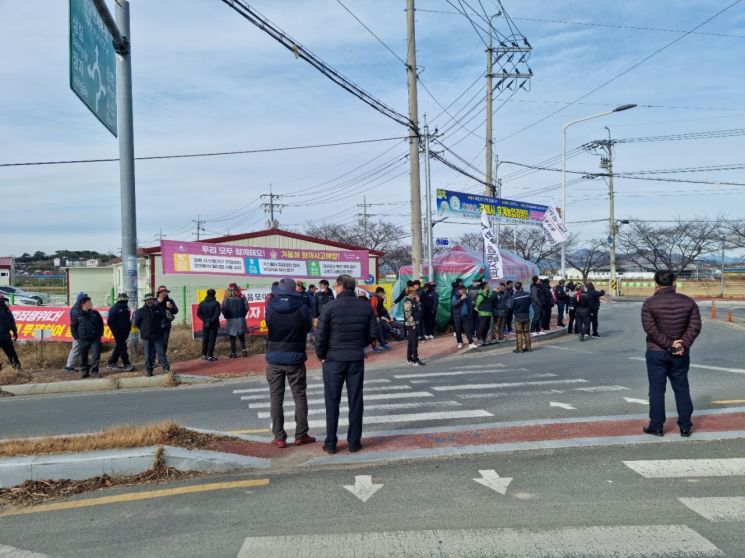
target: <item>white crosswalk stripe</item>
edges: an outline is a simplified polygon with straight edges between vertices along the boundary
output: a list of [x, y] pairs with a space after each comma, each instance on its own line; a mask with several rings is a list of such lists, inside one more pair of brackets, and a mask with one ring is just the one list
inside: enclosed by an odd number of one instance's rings
[[685, 459], [663, 460], [646, 460], [624, 461], [625, 465], [646, 478], [680, 478], [745, 476], [745, 458], [726, 458], [722, 459]]
[[[404, 391], [412, 389], [411, 386], [403, 385], [404, 386], [364, 387], [364, 393], [383, 391]], [[265, 394], [255, 395], [241, 396], [240, 400], [254, 401], [256, 400], [269, 399], [269, 393], [267, 389]], [[310, 389], [306, 390], [306, 395], [315, 395], [324, 393], [323, 387], [316, 389]], [[288, 387], [286, 390], [286, 397], [291, 397], [291, 391]]]
[[[548, 378], [553, 377], [557, 377], [557, 374], [549, 373], [532, 373], [530, 374], [520, 375], [521, 379]], [[413, 379], [408, 381], [412, 384], [426, 384], [431, 383], [431, 379]], [[438, 374], [437, 373], [430, 375], [435, 379], [439, 377], [447, 377], [451, 376], [451, 373], [446, 373]], [[460, 375], [460, 373], [452, 374], [453, 375]]]
[[[389, 393], [375, 393], [364, 397], [365, 401], [414, 398], [424, 398], [433, 397], [432, 393], [424, 391], [417, 391], [413, 392]], [[253, 409], [270, 408], [270, 402], [266, 401], [252, 403], [248, 405], [249, 409]], [[325, 403], [325, 399], [322, 398], [308, 399], [308, 405], [323, 403]], [[293, 401], [288, 401], [283, 405], [286, 407], [294, 406]]]
[[[373, 410], [392, 410], [409, 409], [431, 407], [451, 407], [462, 406], [462, 404], [456, 401], [433, 401], [429, 402], [413, 402], [399, 403], [367, 404], [364, 405], [365, 412]], [[325, 407], [308, 409], [308, 415], [318, 415], [325, 414]], [[258, 418], [262, 419], [271, 418], [270, 412], [262, 411], [258, 413]], [[340, 413], [348, 413], [348, 407], [340, 407]]]
[[481, 370], [458, 370], [442, 372], [427, 372], [407, 374], [393, 375], [397, 379], [426, 378], [430, 377], [451, 376], [471, 375], [492, 374], [514, 373], [519, 372], [526, 372], [527, 368], [507, 369], [491, 369], [485, 368]]
[[[364, 425], [431, 421], [438, 421], [471, 418], [478, 418], [491, 417], [494, 415], [484, 410], [462, 410], [458, 411], [428, 412], [403, 414], [365, 416], [363, 421]], [[310, 420], [308, 423], [310, 428], [322, 428], [326, 426], [325, 418], [324, 420]], [[349, 422], [347, 418], [340, 416], [338, 426], [348, 426]], [[295, 422], [285, 422], [284, 426], [285, 430], [290, 430], [295, 428]]]
[[[232, 391], [233, 394], [252, 393], [262, 393], [268, 390], [268, 384], [258, 388], [236, 389]], [[365, 379], [365, 385], [376, 383], [390, 383], [391, 379], [379, 378], [375, 378], [373, 379]], [[308, 388], [323, 387], [323, 381], [308, 381], [307, 384]]]
[[630, 390], [630, 388], [618, 385], [601, 385], [599, 386], [592, 386], [588, 387], [574, 388], [578, 391], [591, 392], [589, 393], [598, 392], [609, 392], [626, 390]]
[[474, 390], [505, 389], [515, 387], [541, 386], [544, 385], [559, 385], [583, 383], [587, 383], [589, 380], [581, 379], [568, 379], [566, 380], [551, 380], [528, 382], [489, 383], [440, 386], [433, 386], [432, 389], [436, 391], [451, 391]]
[[467, 529], [296, 535], [246, 538], [236, 558], [283, 558], [289, 556], [297, 558], [346, 558], [352, 554], [358, 558], [380, 558], [392, 556], [404, 556], [408, 558], [448, 558], [462, 556], [498, 558], [633, 558], [674, 556], [678, 558], [705, 558], [725, 555], [713, 543], [689, 527], [680, 525], [642, 525], [638, 526], [599, 526], [538, 530], [516, 529]]
[[700, 497], [698, 498], [679, 498], [679, 501], [691, 510], [712, 522], [745, 522], [745, 497]]

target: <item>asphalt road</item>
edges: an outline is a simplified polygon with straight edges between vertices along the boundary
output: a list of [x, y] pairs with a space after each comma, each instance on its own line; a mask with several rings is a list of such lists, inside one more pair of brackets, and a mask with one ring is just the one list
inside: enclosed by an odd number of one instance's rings
[[[743, 476], [722, 476], [646, 478], [630, 467], [641, 460], [724, 459], [745, 455], [745, 441], [691, 442], [623, 447], [567, 449], [301, 471], [282, 474], [260, 474], [270, 482], [266, 487], [224, 490], [0, 518], [0, 544], [60, 557], [162, 557], [171, 556], [248, 557], [475, 556], [624, 558], [639, 557], [724, 556], [740, 558], [745, 554], [745, 516], [713, 521], [680, 501], [687, 498], [694, 507], [712, 497], [731, 499], [745, 496]], [[364, 503], [345, 487], [369, 475], [377, 489]], [[473, 481], [492, 469], [507, 483], [503, 494]], [[105, 492], [109, 495], [134, 491], [123, 488]], [[208, 482], [237, 480], [232, 476]], [[196, 479], [179, 485], [206, 482]], [[715, 467], [701, 474], [715, 474]], [[135, 492], [154, 489], [141, 486]]]
[[[601, 311], [601, 337], [580, 343], [574, 335], [544, 343], [531, 353], [514, 354], [506, 347], [467, 352], [431, 362], [424, 368], [415, 368], [405, 365], [367, 373], [365, 432], [386, 432], [411, 428], [538, 419], [637, 414], [646, 412], [647, 385], [644, 361], [644, 336], [639, 323], [640, 302], [607, 304]], [[0, 399], [0, 436], [88, 432], [119, 423], [140, 423], [170, 418], [188, 426], [222, 430], [266, 431], [269, 426], [266, 380], [260, 377], [251, 380], [217, 385], [143, 391], [120, 391], [91, 394], [6, 398]], [[700, 409], [726, 406], [719, 401], [745, 400], [745, 346], [742, 342], [742, 330], [721, 324], [707, 323], [693, 350], [690, 378], [695, 407]], [[323, 434], [324, 408], [321, 382], [317, 374], [311, 374], [309, 391], [312, 433]], [[668, 397], [669, 409], [674, 410], [673, 397]]]

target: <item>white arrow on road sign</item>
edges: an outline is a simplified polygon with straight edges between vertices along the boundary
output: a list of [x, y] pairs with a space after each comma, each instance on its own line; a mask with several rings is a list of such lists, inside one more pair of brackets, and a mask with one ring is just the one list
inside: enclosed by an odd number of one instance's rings
[[635, 398], [623, 397], [626, 402], [631, 403], [636, 403], [644, 405], [649, 405], [649, 401], [648, 400]]
[[474, 481], [503, 495], [505, 495], [508, 487], [514, 478], [500, 477], [495, 470], [480, 470], [481, 478], [475, 478]]
[[577, 408], [573, 406], [574, 405], [564, 403], [554, 402], [550, 402], [550, 407], [558, 407], [564, 409], [570, 410], [574, 410]]
[[368, 501], [383, 485], [381, 484], [373, 484], [371, 475], [359, 475], [355, 477], [355, 485], [344, 485], [343, 487], [354, 495], [364, 503]]

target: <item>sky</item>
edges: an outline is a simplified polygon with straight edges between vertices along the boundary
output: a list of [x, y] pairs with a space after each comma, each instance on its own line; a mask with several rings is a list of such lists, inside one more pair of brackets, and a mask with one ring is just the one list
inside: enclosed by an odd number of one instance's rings
[[[529, 64], [534, 73], [529, 91], [497, 93], [494, 108], [494, 154], [504, 161], [560, 167], [563, 124], [630, 102], [639, 107], [569, 127], [568, 150], [610, 134], [617, 139], [745, 128], [745, 71], [745, 1], [740, 1], [689, 35], [684, 34], [732, 4], [734, 0], [599, 0], [592, 2], [573, 0], [503, 0], [504, 8], [533, 48]], [[130, 5], [136, 156], [144, 156], [245, 150], [404, 137], [406, 129], [361, 102], [260, 31], [220, 0], [132, 0]], [[138, 161], [136, 167], [138, 238], [141, 246], [155, 246], [159, 238], [195, 240], [196, 220], [204, 220], [202, 238], [258, 230], [267, 226], [259, 195], [281, 194], [280, 227], [300, 231], [310, 222], [354, 223], [366, 201], [371, 218], [390, 220], [410, 228], [408, 146], [403, 138], [348, 146], [214, 157]], [[67, 0], [0, 0], [0, 164], [118, 157], [118, 143], [69, 88], [68, 5]], [[24, 252], [87, 249], [116, 252], [120, 249], [119, 165], [111, 163], [0, 167], [0, 255], [19, 255]], [[342, 0], [393, 52], [394, 56], [335, 0], [258, 0], [250, 4], [319, 58], [400, 113], [407, 111], [405, 59], [406, 19], [404, 0]], [[485, 136], [485, 44], [470, 22], [446, 0], [417, 0], [416, 31], [420, 124], [425, 116], [441, 142], [483, 173]], [[714, 185], [616, 178], [616, 218], [655, 220], [725, 216], [745, 219], [745, 186], [717, 184], [723, 182], [745, 183], [741, 169], [647, 175], [652, 177], [707, 181]], [[741, 164], [745, 137], [740, 132], [725, 138], [616, 144], [615, 172]], [[598, 178], [568, 185], [566, 217], [571, 230], [587, 241], [607, 234], [608, 192], [605, 182]], [[548, 170], [517, 174], [520, 166], [500, 164], [504, 197], [560, 206], [560, 173]], [[435, 161], [431, 162], [431, 187], [480, 193], [483, 186]], [[569, 171], [598, 172], [599, 156], [581, 151], [567, 161]], [[478, 230], [477, 225], [444, 222], [435, 227], [437, 237], [452, 238]], [[481, 4], [488, 15], [498, 13], [495, 0], [467, 1], [477, 11], [472, 20], [483, 26]], [[504, 17], [495, 17], [495, 29], [510, 32]]]

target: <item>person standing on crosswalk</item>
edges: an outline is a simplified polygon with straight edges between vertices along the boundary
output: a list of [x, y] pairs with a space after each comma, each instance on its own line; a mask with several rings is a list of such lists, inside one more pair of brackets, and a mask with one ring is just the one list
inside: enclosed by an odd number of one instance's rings
[[644, 433], [660, 437], [664, 435], [665, 409], [665, 391], [668, 377], [674, 392], [678, 416], [678, 424], [681, 436], [686, 437], [691, 436], [693, 407], [688, 380], [691, 347], [701, 330], [702, 325], [698, 306], [694, 300], [675, 291], [675, 275], [669, 271], [656, 271], [655, 276], [656, 289], [654, 295], [646, 300], [642, 307], [641, 317], [643, 328], [647, 335], [646, 340], [647, 347], [646, 358], [649, 386], [650, 421], [648, 426], [643, 428]]
[[369, 303], [358, 298], [355, 293], [356, 283], [352, 276], [344, 274], [337, 278], [335, 287], [336, 297], [333, 301], [327, 303], [321, 313], [315, 333], [315, 346], [316, 354], [323, 366], [324, 395], [326, 410], [326, 437], [323, 447], [324, 452], [333, 454], [337, 452], [339, 410], [343, 387], [346, 382], [349, 411], [349, 424], [347, 436], [349, 451], [353, 453], [361, 450], [363, 404], [364, 360], [364, 348], [376, 338], [377, 323]]
[[508, 304], [509, 304], [512, 310], [514, 322], [514, 327], [516, 335], [516, 347], [514, 351], [516, 353], [531, 351], [530, 323], [531, 295], [523, 290], [522, 283], [519, 281], [514, 283], [514, 293]]
[[267, 328], [266, 375], [270, 390], [272, 429], [274, 437], [271, 444], [279, 448], [287, 448], [287, 434], [284, 428], [284, 418], [283, 405], [285, 390], [285, 382], [289, 383], [295, 405], [295, 446], [316, 442], [315, 438], [309, 435], [308, 414], [306, 366], [306, 336], [311, 331], [313, 322], [310, 307], [305, 303], [297, 290], [295, 281], [290, 278], [283, 278], [273, 290], [266, 317]]

